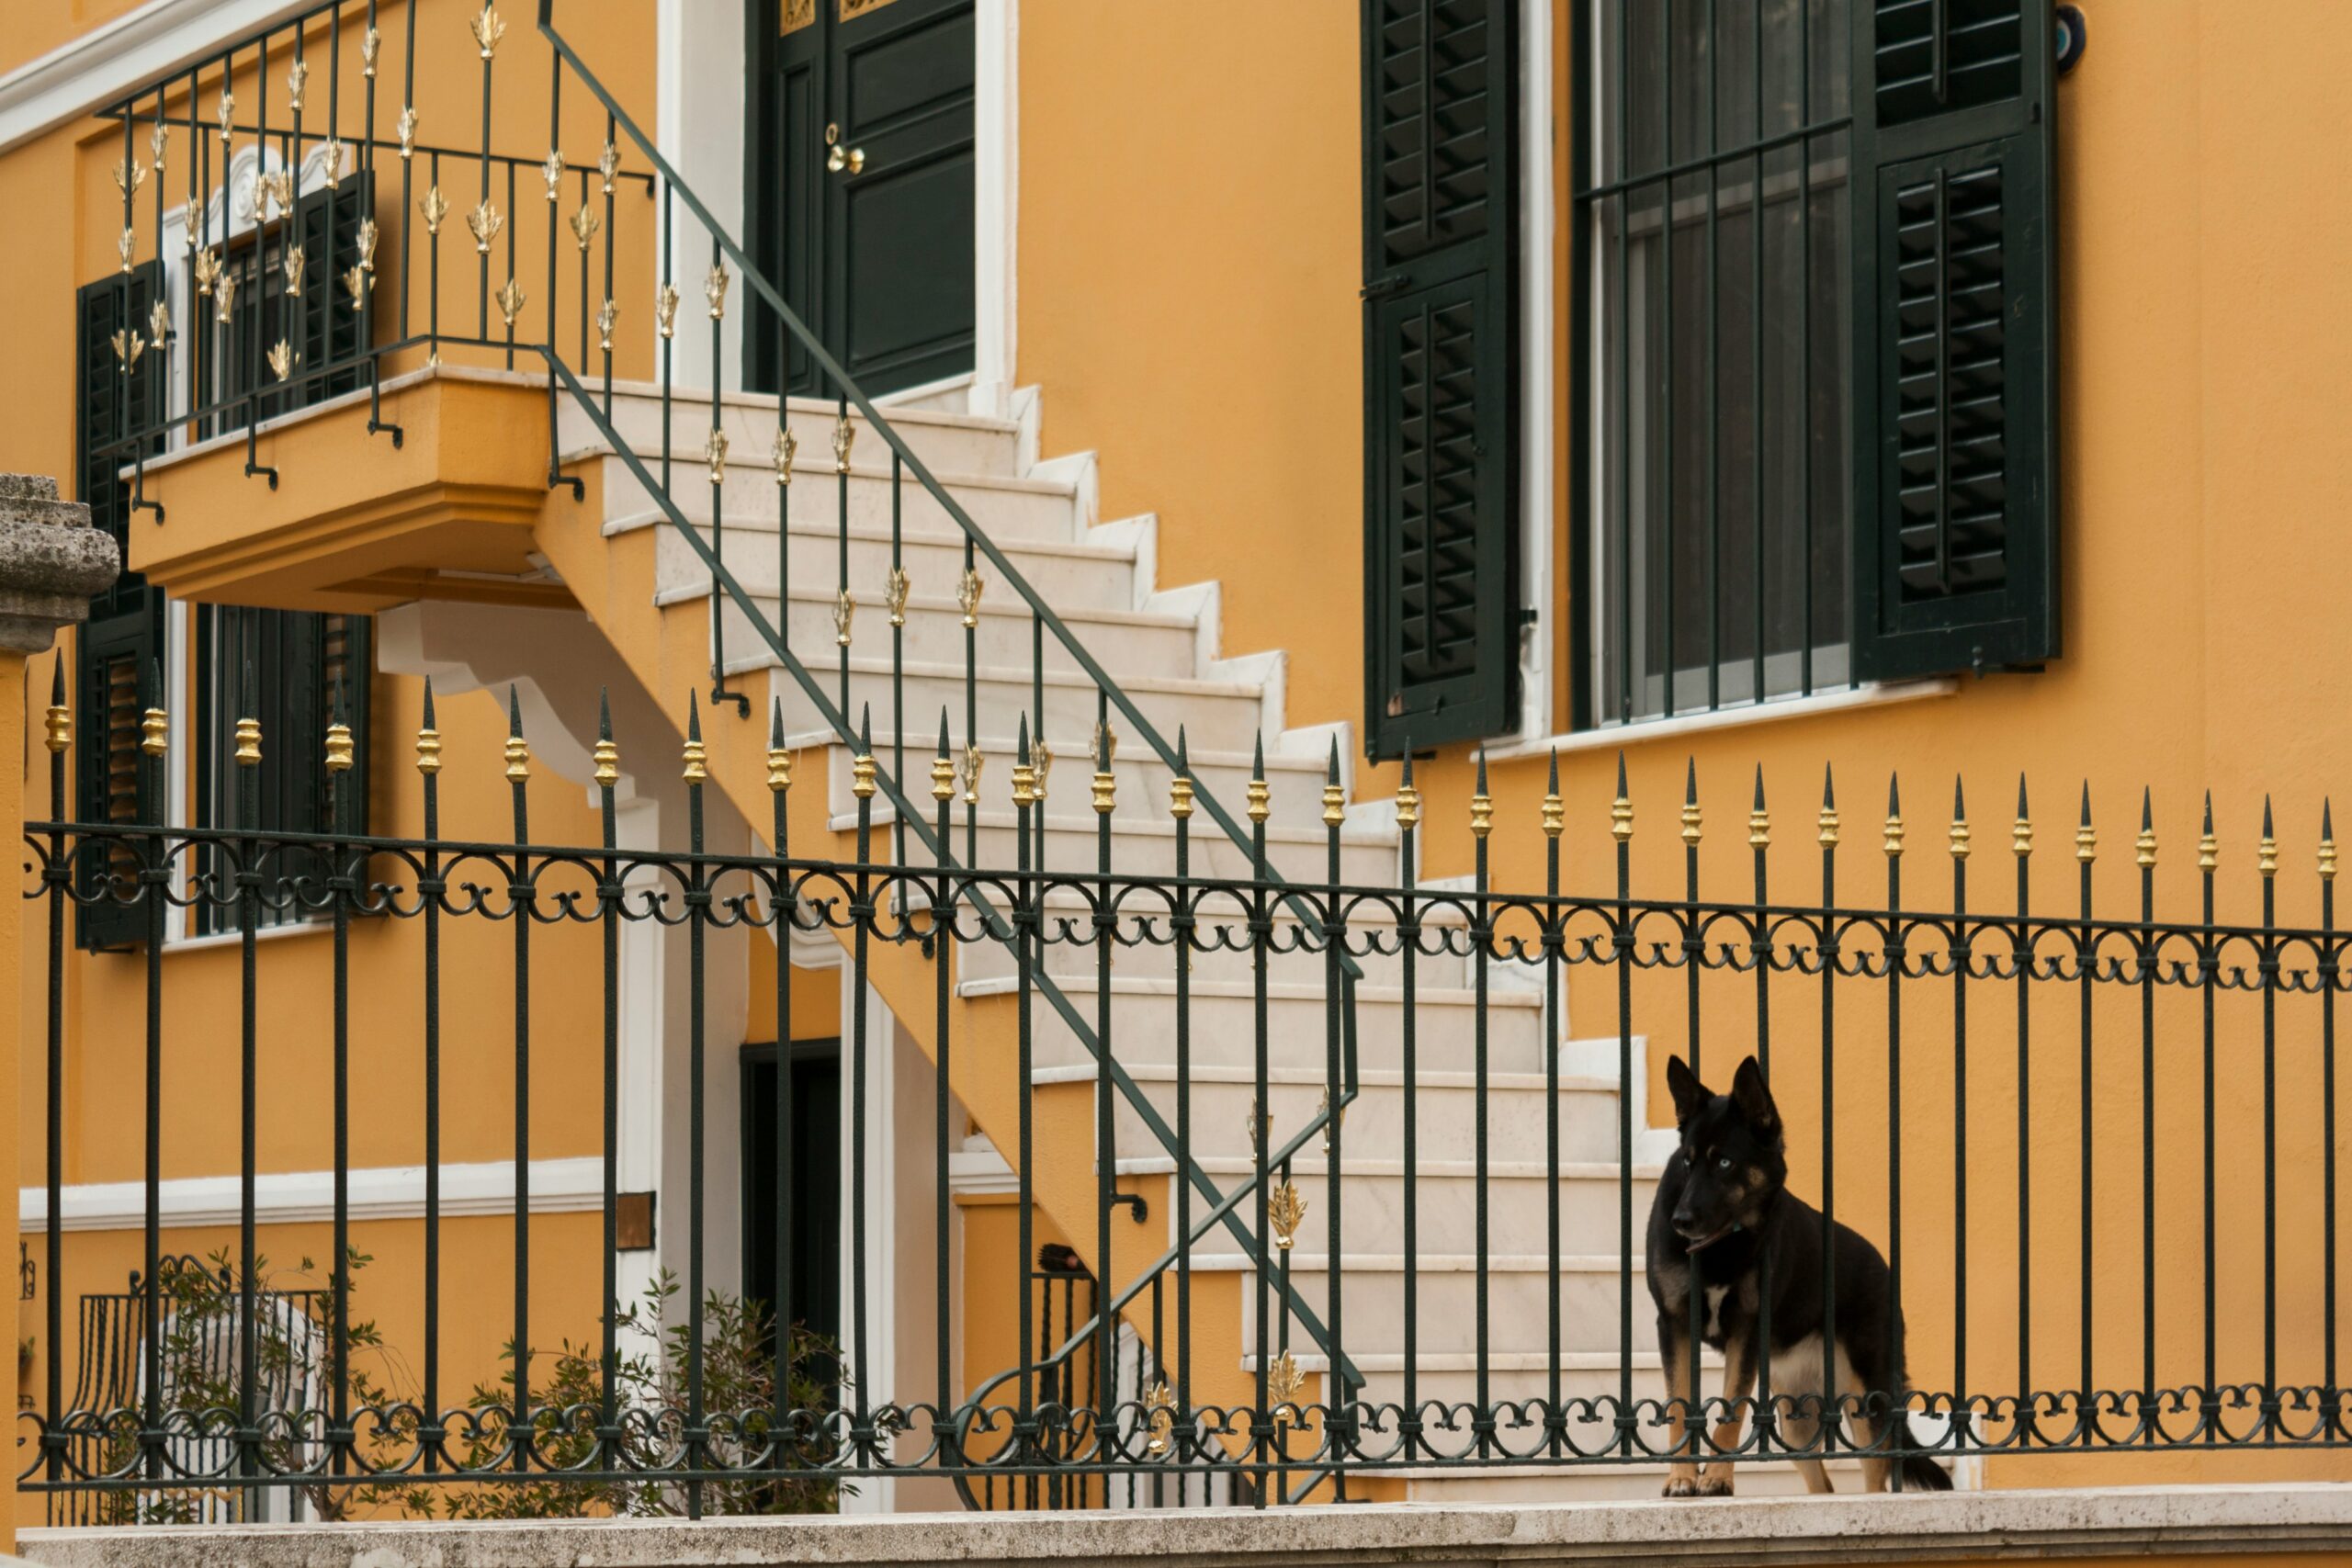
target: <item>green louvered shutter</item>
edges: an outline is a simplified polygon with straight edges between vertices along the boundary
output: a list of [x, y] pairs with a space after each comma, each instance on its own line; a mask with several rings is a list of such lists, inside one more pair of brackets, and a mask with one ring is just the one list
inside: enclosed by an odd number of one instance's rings
[[300, 302], [300, 363], [305, 371], [332, 367], [330, 373], [306, 385], [297, 403], [302, 407], [366, 385], [361, 357], [369, 339], [368, 292], [356, 309], [345, 283], [345, 274], [358, 262], [358, 230], [366, 215], [365, 181], [355, 175], [332, 187], [322, 187], [300, 198], [298, 229], [307, 261]]
[[2050, 0], [1856, 0], [1853, 261], [1856, 301], [1856, 676], [1868, 681], [2035, 665], [2059, 653], [2052, 17]]
[[[139, 724], [161, 648], [162, 596], [138, 574], [127, 571], [92, 602], [90, 619], [74, 632], [74, 811], [84, 822], [156, 824], [163, 803], [141, 761]], [[150, 347], [126, 370], [114, 347], [114, 333], [137, 330], [143, 337], [163, 276], [153, 260], [128, 272], [111, 274], [77, 290], [76, 497], [91, 508], [93, 526], [112, 534], [127, 562], [130, 530], [130, 491], [119, 473], [140, 447], [152, 454], [162, 450], [163, 355]], [[143, 941], [148, 927], [145, 909], [123, 899], [139, 870], [139, 858], [127, 848], [106, 857], [85, 856], [76, 863], [78, 886], [89, 902], [76, 912], [76, 941], [86, 949], [118, 948]], [[107, 890], [109, 875], [126, 884]]]
[[1513, 261], [1516, 245], [1516, 0], [1363, 0], [1366, 558], [1366, 750], [1380, 758], [1497, 733], [1510, 725], [1515, 687], [1517, 352]]

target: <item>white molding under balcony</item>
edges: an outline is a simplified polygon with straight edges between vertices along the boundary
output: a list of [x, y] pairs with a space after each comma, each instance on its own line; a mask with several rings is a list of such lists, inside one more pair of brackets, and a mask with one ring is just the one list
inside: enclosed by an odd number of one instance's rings
[[[349, 1171], [349, 1216], [356, 1222], [422, 1217], [424, 1212], [424, 1167], [359, 1168]], [[256, 1220], [266, 1224], [327, 1222], [334, 1217], [334, 1178], [330, 1170], [267, 1173], [256, 1178]], [[142, 1182], [67, 1184], [61, 1193], [62, 1229], [67, 1232], [137, 1229], [144, 1224], [145, 1199]], [[599, 1156], [530, 1161], [530, 1213], [598, 1212], [603, 1202], [603, 1162]], [[509, 1214], [514, 1210], [513, 1161], [442, 1165], [440, 1213], [444, 1218]], [[234, 1176], [169, 1179], [161, 1183], [161, 1217], [167, 1228], [235, 1224], [241, 1218], [240, 1180]], [[26, 1234], [48, 1230], [45, 1188], [20, 1188], [19, 1226]]]
[[119, 17], [90, 29], [0, 77], [0, 152], [117, 99], [146, 81], [173, 72], [219, 50], [226, 42], [271, 27], [302, 12], [317, 0], [152, 0]]

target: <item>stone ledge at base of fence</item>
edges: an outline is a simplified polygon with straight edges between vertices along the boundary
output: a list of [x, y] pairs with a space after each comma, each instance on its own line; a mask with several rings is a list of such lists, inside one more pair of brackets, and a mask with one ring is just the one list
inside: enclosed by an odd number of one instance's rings
[[1438, 1568], [1595, 1562], [1637, 1557], [1646, 1568], [1900, 1562], [1956, 1562], [1996, 1557], [2073, 1557], [2127, 1561], [2228, 1551], [2237, 1558], [2352, 1551], [2352, 1485], [2300, 1483], [1717, 1500], [1507, 1505], [1363, 1505], [1260, 1512], [1247, 1509], [919, 1515], [812, 1518], [153, 1528], [131, 1529], [28, 1529], [18, 1533], [23, 1560], [57, 1568], [663, 1568], [793, 1563], [1116, 1563], [1192, 1568], [1405, 1563]]

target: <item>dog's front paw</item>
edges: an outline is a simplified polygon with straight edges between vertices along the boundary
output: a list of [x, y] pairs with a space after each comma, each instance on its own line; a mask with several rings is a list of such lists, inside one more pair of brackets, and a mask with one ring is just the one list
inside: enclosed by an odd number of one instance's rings
[[1701, 1490], [1701, 1481], [1694, 1473], [1678, 1471], [1670, 1475], [1663, 1489], [1662, 1495], [1670, 1499], [1689, 1498], [1699, 1495]]
[[1709, 1497], [1726, 1497], [1734, 1495], [1735, 1488], [1731, 1466], [1717, 1466], [1707, 1472], [1697, 1485], [1697, 1495]]

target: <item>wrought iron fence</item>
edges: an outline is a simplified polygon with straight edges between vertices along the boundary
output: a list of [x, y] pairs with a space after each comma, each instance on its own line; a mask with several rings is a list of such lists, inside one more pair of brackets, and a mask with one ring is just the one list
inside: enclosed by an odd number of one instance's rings
[[[2156, 834], [2148, 804], [2132, 843], [2137, 907], [2101, 914], [2092, 899], [2098, 839], [2086, 795], [2070, 875], [2077, 907], [2032, 905], [2035, 829], [2019, 788], [2012, 907], [1972, 905], [1973, 830], [1956, 795], [1943, 848], [1950, 897], [1906, 896], [1907, 822], [1894, 796], [1868, 897], [1841, 881], [1841, 810], [1826, 787], [1802, 851], [1818, 894], [1777, 893], [1760, 777], [1732, 898], [1702, 897], [1702, 811], [1694, 780], [1679, 806], [1684, 886], [1635, 887], [1635, 807], [1622, 782], [1608, 813], [1613, 880], [1566, 891], [1556, 781], [1542, 805], [1541, 889], [1497, 876], [1482, 766], [1469, 885], [1276, 885], [1266, 864], [1269, 794], [1252, 789], [1248, 875], [1188, 869], [1193, 812], [1182, 773], [1167, 806], [1175, 870], [1045, 869], [1030, 853], [1039, 803], [1028, 751], [1012, 772], [1015, 865], [893, 862], [876, 818], [879, 762], [861, 747], [852, 767], [855, 854], [799, 859], [788, 840], [793, 753], [773, 715], [774, 855], [707, 853], [707, 766], [697, 703], [681, 761], [695, 841], [684, 853], [620, 849], [613, 834], [620, 775], [608, 720], [595, 758], [605, 838], [586, 847], [537, 843], [525, 809], [532, 763], [518, 716], [501, 758], [515, 811], [510, 841], [436, 836], [442, 756], [429, 698], [416, 759], [427, 836], [342, 838], [62, 820], [28, 825], [49, 945], [46, 1213], [63, 1213], [65, 917], [69, 904], [212, 902], [240, 935], [240, 1345], [210, 1403], [175, 1399], [156, 1336], [143, 1340], [138, 1407], [72, 1407], [61, 1358], [23, 1422], [30, 1490], [167, 1495], [187, 1487], [300, 1487], [423, 1505], [450, 1487], [530, 1484], [617, 1507], [650, 1490], [694, 1508], [793, 1483], [944, 1472], [984, 1504], [1342, 1497], [1351, 1477], [1858, 1458], [1871, 1479], [1928, 1483], [1937, 1461], [1975, 1456], [2336, 1446], [2345, 1441], [2337, 1370], [2335, 1066], [2345, 938], [2334, 920], [2337, 848], [2324, 819], [2315, 925], [2280, 918], [2280, 848], [2267, 813], [2245, 878], [2259, 918], [2214, 918], [2222, 864], [2209, 807], [2189, 888], [2197, 912], [2160, 916]], [[845, 1093], [861, 1109], [878, 1068], [867, 994], [884, 954], [924, 966], [938, 997], [936, 1184], [892, 1214], [869, 1208], [866, 1119], [851, 1117], [845, 1202], [853, 1236], [906, 1224], [928, 1207], [939, 1252], [936, 1355], [880, 1382], [863, 1250], [851, 1247], [838, 1377], [755, 1305], [727, 1317], [707, 1266], [701, 1006], [713, 933], [826, 936], [847, 950]], [[334, 1257], [298, 1376], [272, 1382], [254, 1297], [265, 1288], [257, 1187], [258, 931], [264, 909], [292, 909], [334, 931], [331, 1067]], [[631, 1380], [617, 1294], [619, 936], [627, 926], [673, 931], [687, 951], [692, 1183], [672, 1194], [690, 1237], [674, 1377]], [[451, 1303], [501, 1283], [444, 1262], [444, 942], [481, 944], [504, 927], [513, 977], [513, 1342], [459, 1399], [443, 1342]], [[356, 1282], [350, 1228], [350, 944], [355, 920], [424, 924], [415, 1039], [368, 1041], [419, 1076], [424, 1177], [421, 1270]], [[602, 1058], [602, 1299], [571, 1303], [584, 1338], [568, 1378], [537, 1382], [533, 1337], [531, 1113], [545, 1077]], [[1015, 1278], [1036, 1284], [1039, 1223], [1067, 1226], [1044, 1290], [1020, 1289], [1016, 1362], [1000, 1376], [957, 1356], [947, 1329], [958, 1269], [945, 1111], [959, 1087], [1001, 1077], [1011, 1124], [980, 1129], [1000, 1141], [1016, 1195]], [[1736, 1109], [1757, 1165], [1786, 1159], [1733, 1228], [1770, 1238], [1755, 1255], [1763, 1344], [1755, 1365], [1738, 1354], [1741, 1328], [1689, 1292], [1689, 1326], [1654, 1277], [1722, 1241], [1638, 1228], [1652, 1189], [1692, 1182]], [[1048, 1095], [1078, 1083], [1089, 1114], [1049, 1118], [1056, 1137], [1100, 1137], [1121, 1109], [1109, 1065], [1150, 1080], [1176, 1138], [1157, 1182], [1097, 1143], [1092, 1201], [1048, 1213], [1040, 1176], [1057, 1150], [1035, 1119]], [[161, 942], [145, 953], [143, 1322], [160, 1322], [166, 1250], [160, 1181], [176, 1128], [163, 1092], [166, 1062], [209, 1036], [168, 1006]], [[1124, 1034], [1097, 1055], [1035, 1003], [1057, 966], [1163, 981], [1169, 1038]], [[541, 942], [601, 962], [602, 1053], [534, 1031], [532, 953]], [[354, 1325], [420, 1296], [422, 1379], [408, 1386], [355, 1367]], [[1647, 1054], [1662, 1047], [1733, 1098], [1681, 1104], [1678, 1145], [1646, 1141]], [[795, 1300], [791, 1159], [778, 1161], [775, 1277], [740, 1281], [746, 1296]], [[969, 791], [943, 741], [934, 756], [933, 842], [946, 843]], [[48, 1343], [61, 1347], [74, 1271], [57, 1225], [48, 1229]], [[1204, 1350], [1203, 1278], [1238, 1280], [1242, 1325]], [[768, 1362], [736, 1405], [707, 1398], [722, 1345]], [[1245, 1093], [1250, 1181], [1221, 1190], [1210, 1173]], [[1792, 1371], [1785, 1340], [1818, 1333], [1855, 1371]], [[47, 724], [54, 790], [72, 740], [61, 682]], [[1568, 998], [1602, 1020], [1580, 1064], [1566, 1043]], [[1732, 1341], [1720, 1394], [1702, 1394], [1701, 1339]], [[1009, 962], [994, 1015], [957, 990]], [[1408, 860], [1425, 825], [1410, 782], [1399, 800]], [[791, 1017], [789, 961], [775, 964], [776, 1018]], [[330, 768], [348, 765], [347, 735], [330, 734]], [[1114, 780], [1098, 773], [1094, 804], [1115, 809]]]

